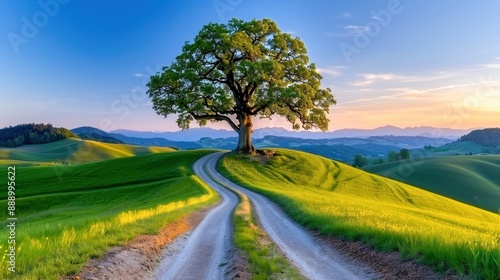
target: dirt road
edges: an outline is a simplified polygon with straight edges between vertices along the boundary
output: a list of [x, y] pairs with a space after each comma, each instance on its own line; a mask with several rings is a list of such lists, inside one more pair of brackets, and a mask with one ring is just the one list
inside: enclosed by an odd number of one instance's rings
[[232, 211], [239, 201], [236, 196], [224, 187], [239, 191], [247, 195], [253, 203], [259, 220], [263, 228], [290, 260], [307, 279], [371, 279], [377, 274], [369, 268], [360, 264], [347, 261], [342, 256], [313, 237], [305, 230], [287, 217], [282, 210], [266, 198], [239, 186], [226, 179], [215, 170], [216, 162], [224, 153], [216, 153], [205, 156], [194, 164], [194, 169], [196, 174], [208, 184], [221, 194], [223, 201], [220, 205], [211, 211], [186, 241], [184, 246], [163, 261], [161, 266], [164, 272], [159, 279], [224, 279], [224, 264], [228, 262], [227, 254], [231, 248], [231, 219]]
[[225, 264], [230, 260], [228, 255], [232, 248], [232, 238], [231, 225], [233, 210], [238, 202], [237, 196], [233, 193], [215, 182], [204, 172], [203, 167], [206, 165], [209, 158], [205, 157], [196, 162], [193, 167], [196, 174], [203, 180], [217, 191], [222, 196], [222, 203], [210, 211], [187, 239], [183, 241], [178, 240], [176, 245], [177, 249], [173, 248], [172, 252], [163, 259], [160, 265], [160, 270], [157, 274], [157, 279], [194, 279], [198, 280], [203, 279], [224, 279], [225, 270], [226, 270]]

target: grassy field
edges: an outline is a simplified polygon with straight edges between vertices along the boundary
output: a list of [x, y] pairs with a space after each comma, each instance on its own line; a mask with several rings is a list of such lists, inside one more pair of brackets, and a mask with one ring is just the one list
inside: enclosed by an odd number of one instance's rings
[[257, 222], [250, 201], [246, 195], [236, 192], [240, 199], [240, 202], [237, 207], [233, 216], [234, 226], [235, 224], [234, 241], [236, 246], [245, 252], [248, 258], [250, 272], [253, 280], [280, 279], [301, 279], [303, 278], [295, 268], [288, 262], [279, 249], [259, 226]]
[[354, 240], [362, 240], [381, 250], [399, 250], [404, 257], [414, 258], [431, 265], [439, 271], [454, 271], [474, 278], [487, 279], [496, 279], [500, 273], [500, 216], [429, 192], [317, 156], [301, 152], [279, 149], [276, 156], [265, 164], [237, 155], [226, 156], [219, 163], [219, 170], [225, 175], [240, 184], [267, 196], [278, 204], [294, 219], [308, 228], [318, 230], [323, 234], [340, 236]]
[[[16, 232], [17, 258], [15, 274], [9, 274], [5, 258], [0, 264], [0, 279], [57, 279], [62, 276], [76, 273], [88, 259], [101, 257], [108, 247], [125, 243], [140, 234], [153, 234], [159, 231], [165, 224], [218, 199], [217, 195], [194, 175], [191, 166], [198, 159], [211, 151], [179, 151], [176, 152], [130, 157], [77, 165], [26, 167], [16, 167], [16, 211], [17, 223]], [[0, 193], [0, 210], [0, 236], [8, 236], [7, 221], [7, 191]], [[1, 238], [0, 250], [7, 252], [7, 238]], [[3, 186], [7, 185], [7, 167], [0, 181]], [[130, 153], [129, 149], [122, 154]]]
[[458, 156], [436, 157], [424, 158], [418, 162], [414, 161], [405, 161], [393, 162], [371, 166], [364, 168], [367, 171], [391, 178], [464, 202], [496, 213], [500, 213], [500, 155], [483, 155], [479, 156]]
[[469, 153], [477, 154], [482, 152], [482, 151], [485, 147], [479, 144], [473, 142], [467, 141], [463, 141], [465, 142], [455, 142], [444, 145], [435, 149], [431, 150], [432, 152], [430, 155], [434, 154], [436, 156], [447, 156], [461, 154], [461, 155]]
[[49, 165], [72, 164], [77, 164], [86, 163], [122, 157], [151, 154], [154, 153], [175, 151], [171, 148], [163, 147], [147, 147], [122, 144], [111, 144], [93, 141], [71, 138], [46, 144], [32, 145], [27, 145], [15, 148], [10, 148], [0, 147], [0, 166], [10, 165], [14, 164], [18, 166]]

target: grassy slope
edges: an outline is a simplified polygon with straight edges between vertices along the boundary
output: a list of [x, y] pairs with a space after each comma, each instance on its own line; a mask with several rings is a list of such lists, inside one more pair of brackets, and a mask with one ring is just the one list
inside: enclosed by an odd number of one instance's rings
[[409, 161], [392, 162], [366, 167], [365, 170], [416, 186], [466, 203], [497, 213], [500, 209], [500, 155], [486, 155], [484, 156], [461, 156], [439, 157], [424, 158], [419, 162]]
[[93, 141], [71, 138], [46, 144], [34, 145], [28, 145], [15, 148], [0, 148], [0, 165], [6, 165], [13, 164], [26, 166], [37, 165], [46, 165], [60, 163], [66, 163], [77, 164], [137, 155], [144, 155], [154, 153], [174, 151], [173, 149], [164, 147], [147, 147], [122, 144], [111, 144]]
[[437, 148], [437, 149], [432, 150], [435, 155], [447, 156], [450, 155], [463, 154], [472, 152], [474, 154], [481, 153], [482, 149], [485, 148], [485, 147], [473, 142], [467, 141], [463, 141], [465, 142], [455, 142], [447, 144]]
[[[123, 244], [138, 234], [158, 232], [164, 225], [186, 213], [216, 200], [217, 195], [194, 175], [191, 166], [196, 160], [211, 151], [181, 151], [168, 153], [123, 158], [78, 165], [41, 167], [16, 167], [17, 245], [18, 254], [15, 278], [24, 279], [56, 279], [61, 276], [76, 273], [88, 258], [101, 256], [109, 246]], [[0, 211], [0, 236], [8, 236], [6, 225], [6, 211]], [[7, 209], [6, 192], [0, 192], [0, 209]], [[6, 279], [6, 261], [0, 262], [0, 279]], [[2, 238], [0, 244], [0, 250], [7, 247], [6, 239]], [[6, 185], [6, 173], [0, 184]]]
[[500, 216], [455, 201], [414, 187], [362, 171], [328, 159], [300, 152], [287, 150], [278, 150], [278, 155], [264, 165], [237, 155], [225, 157], [219, 164], [219, 170], [234, 181], [265, 195], [280, 204], [291, 217], [307, 227], [320, 230], [323, 234], [332, 234], [367, 242], [380, 249], [389, 250], [398, 249], [405, 255], [419, 258], [441, 270], [452, 269], [460, 273], [491, 279], [500, 274]]

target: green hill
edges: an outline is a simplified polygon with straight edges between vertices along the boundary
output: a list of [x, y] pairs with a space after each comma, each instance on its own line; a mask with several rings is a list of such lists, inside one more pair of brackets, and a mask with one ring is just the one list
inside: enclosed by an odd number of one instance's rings
[[470, 141], [481, 145], [484, 146], [492, 148], [499, 147], [500, 145], [500, 128], [488, 128], [486, 129], [476, 130], [472, 131], [468, 134], [461, 137], [460, 140], [462, 142], [466, 141]]
[[123, 157], [138, 155], [144, 155], [153, 153], [174, 151], [174, 149], [165, 147], [147, 147], [122, 144], [112, 144], [80, 139], [71, 138], [46, 144], [28, 145], [15, 148], [8, 148], [0, 147], [0, 165], [11, 165], [24, 166], [37, 165], [72, 164], [86, 163], [91, 162]]
[[[16, 245], [17, 257], [15, 274], [7, 271], [8, 264], [5, 260], [0, 263], [0, 279], [67, 279], [63, 276], [76, 274], [90, 258], [100, 258], [109, 247], [124, 245], [138, 235], [145, 234], [156, 234], [167, 224], [201, 207], [216, 201], [218, 195], [194, 175], [192, 165], [199, 158], [211, 152], [206, 150], [163, 153], [113, 159], [99, 162], [75, 165], [31, 167], [16, 167], [15, 173], [16, 215], [17, 220]], [[7, 252], [11, 245], [4, 236], [9, 236], [7, 216], [7, 211], [0, 211], [0, 250]], [[7, 189], [0, 193], [0, 208], [8, 210]], [[7, 174], [0, 179], [2, 185], [7, 186]], [[129, 153], [128, 147], [123, 153]]]
[[361, 240], [383, 250], [399, 250], [403, 256], [416, 258], [444, 272], [449, 270], [480, 279], [495, 279], [500, 273], [500, 216], [412, 186], [373, 174], [318, 156], [296, 151], [278, 149], [276, 155], [265, 163], [236, 154], [224, 157], [217, 168], [230, 179], [275, 201], [294, 219], [305, 226], [327, 235], [337, 235], [356, 240]]
[[418, 162], [407, 161], [393, 162], [375, 165], [364, 168], [367, 171], [387, 177], [419, 187], [423, 189], [455, 199], [496, 213], [500, 211], [500, 156], [494, 155], [485, 155], [481, 156], [464, 156], [434, 157], [424, 158]]

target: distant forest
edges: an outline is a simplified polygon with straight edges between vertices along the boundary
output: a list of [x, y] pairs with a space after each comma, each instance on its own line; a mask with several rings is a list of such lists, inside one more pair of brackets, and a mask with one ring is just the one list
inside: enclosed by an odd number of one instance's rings
[[48, 143], [72, 137], [79, 138], [73, 133], [65, 128], [56, 128], [49, 124], [21, 124], [0, 129], [0, 146], [7, 147], [17, 147], [28, 144], [41, 144]]
[[466, 135], [462, 136], [460, 139], [461, 142], [468, 141], [474, 142], [483, 146], [488, 147], [496, 147], [500, 146], [500, 128], [489, 128], [487, 129], [475, 130]]

